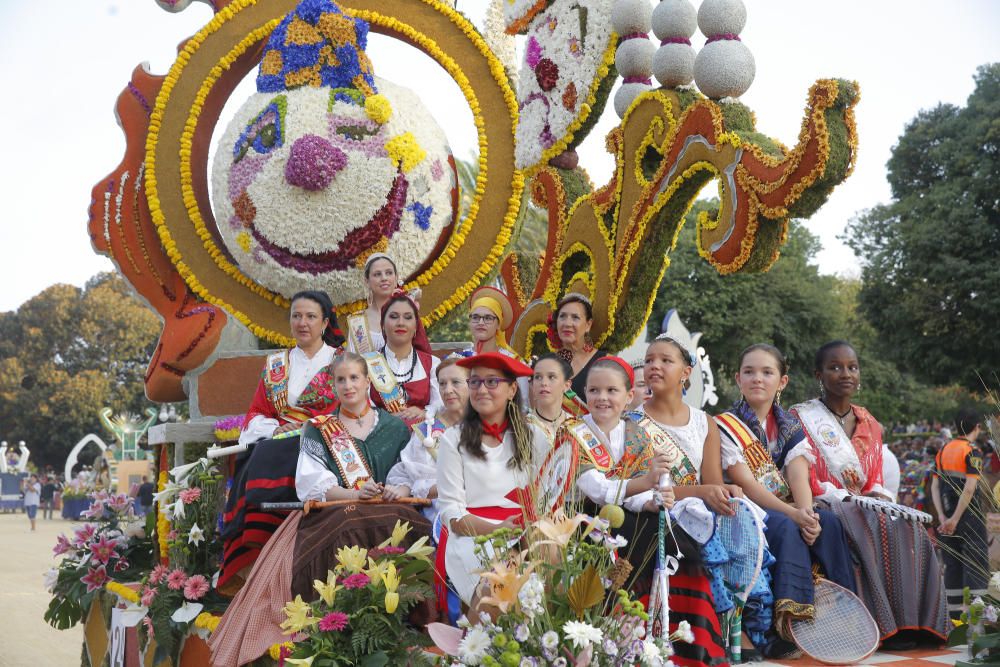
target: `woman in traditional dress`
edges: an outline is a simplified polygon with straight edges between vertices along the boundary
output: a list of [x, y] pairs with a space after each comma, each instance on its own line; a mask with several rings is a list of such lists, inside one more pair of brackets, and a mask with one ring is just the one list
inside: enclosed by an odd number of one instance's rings
[[731, 409], [715, 418], [721, 434], [722, 464], [727, 476], [742, 488], [747, 496], [765, 510], [768, 546], [776, 560], [771, 570], [774, 599], [774, 629], [754, 642], [767, 657], [784, 657], [797, 651], [788, 633], [788, 620], [814, 618], [813, 563], [817, 564], [826, 578], [854, 592], [855, 584], [848, 543], [839, 519], [829, 509], [814, 510], [809, 480], [809, 465], [815, 461], [799, 421], [779, 406], [780, 393], [788, 384], [787, 363], [783, 354], [774, 346], [762, 343], [750, 346], [742, 353], [735, 377], [742, 396]]
[[882, 640], [895, 648], [910, 646], [922, 635], [945, 640], [949, 629], [941, 567], [929, 536], [920, 523], [901, 520], [886, 520], [886, 516], [851, 502], [840, 502], [853, 495], [889, 500], [891, 496], [882, 484], [882, 427], [866, 409], [852, 403], [852, 398], [861, 386], [860, 364], [854, 347], [844, 341], [832, 341], [821, 346], [816, 354], [814, 374], [820, 385], [821, 397], [794, 406], [790, 411], [803, 425], [816, 464], [810, 467], [811, 492], [815, 498], [826, 503], [839, 517], [858, 562], [857, 582], [859, 594], [879, 626]]
[[545, 433], [551, 443], [555, 438], [557, 430], [571, 414], [565, 408], [565, 393], [570, 390], [570, 378], [572, 371], [570, 364], [563, 358], [554, 353], [548, 353], [536, 359], [532, 365], [533, 373], [530, 382], [530, 404], [529, 419]]
[[257, 558], [263, 545], [282, 522], [285, 515], [258, 510], [262, 502], [295, 501], [294, 477], [299, 448], [297, 432], [305, 421], [317, 415], [328, 414], [337, 408], [338, 400], [331, 381], [330, 365], [344, 341], [329, 296], [323, 291], [303, 291], [294, 295], [291, 302], [290, 323], [296, 347], [269, 355], [238, 441], [249, 448], [237, 458], [232, 485], [227, 498], [222, 535], [224, 542], [223, 561], [218, 586], [220, 591], [233, 592], [242, 585], [245, 573]]
[[570, 363], [573, 373], [571, 377], [571, 389], [582, 398], [586, 385], [586, 376], [591, 364], [597, 359], [606, 355], [605, 351], [596, 349], [589, 333], [593, 324], [593, 307], [591, 301], [584, 295], [572, 292], [565, 295], [559, 302], [549, 322], [548, 334], [550, 341], [556, 348], [558, 353]]
[[506, 342], [505, 329], [511, 325], [513, 314], [512, 306], [508, 298], [501, 290], [485, 285], [475, 290], [469, 298], [469, 328], [473, 343], [472, 350], [475, 355], [487, 352], [498, 352], [514, 357], [519, 357]]
[[212, 664], [218, 667], [234, 667], [258, 659], [271, 645], [288, 640], [279, 626], [284, 619], [283, 606], [298, 594], [308, 601], [316, 598], [313, 580], [326, 581], [328, 570], [334, 566], [334, 555], [342, 547], [374, 548], [390, 537], [397, 521], [408, 522], [412, 528], [401, 545], [405, 548], [430, 531], [430, 523], [411, 506], [397, 503], [409, 495], [409, 488], [388, 483], [389, 470], [398, 465], [400, 453], [409, 439], [409, 429], [400, 419], [382, 409], [369, 406], [367, 366], [360, 356], [347, 352], [333, 361], [332, 374], [341, 403], [337, 412], [312, 419], [303, 429], [295, 476], [295, 488], [301, 501], [369, 501], [381, 498], [385, 503], [353, 503], [323, 508], [306, 514], [300, 511], [291, 512], [267, 544], [238, 596], [233, 600], [211, 638]]
[[436, 374], [444, 407], [433, 414], [428, 413], [428, 419], [413, 425], [411, 438], [401, 454], [401, 465], [394, 467], [388, 478], [388, 484], [408, 486], [413, 497], [433, 499], [433, 505], [424, 509], [424, 513], [433, 524], [438, 512], [437, 463], [441, 437], [447, 429], [457, 424], [463, 419], [469, 404], [468, 369], [458, 365], [458, 361], [467, 357], [461, 354], [455, 353], [443, 359], [437, 368]]
[[369, 353], [364, 356], [369, 366], [369, 375], [372, 379], [371, 396], [376, 405], [387, 409], [411, 425], [425, 419], [428, 406], [436, 410], [442, 406], [441, 397], [435, 372], [440, 360], [433, 355], [415, 301], [405, 292], [398, 290], [382, 306], [381, 327], [385, 341], [378, 354]]
[[[684, 404], [683, 398], [694, 363], [693, 355], [676, 340], [662, 335], [647, 347], [644, 364], [644, 374], [651, 396], [632, 416], [648, 435], [662, 440], [659, 446], [667, 452], [670, 460], [668, 474], [678, 502], [672, 513], [684, 530], [702, 545], [703, 562], [716, 562], [718, 545], [711, 539], [716, 515], [732, 516], [736, 514], [730, 499], [743, 496], [740, 487], [723, 483], [720, 437], [716, 423], [702, 411]], [[726, 661], [718, 615], [732, 605], [717, 573], [708, 578], [708, 569], [691, 558], [681, 558], [679, 571], [670, 577], [670, 625], [684, 619], [690, 622], [696, 638], [694, 645], [676, 644], [674, 661], [683, 665], [709, 665]], [[689, 523], [689, 518], [704, 514], [703, 506], [709, 510], [708, 517]], [[769, 593], [766, 587], [751, 594], [765, 598]]]
[[367, 306], [364, 310], [348, 316], [347, 321], [348, 334], [347, 339], [349, 350], [360, 354], [379, 350], [385, 343], [381, 326], [381, 310], [390, 297], [402, 286], [402, 280], [397, 271], [395, 262], [390, 256], [383, 253], [374, 253], [367, 258], [364, 267], [364, 274]]
[[523, 509], [520, 501], [532, 483], [548, 449], [548, 441], [540, 430], [529, 425], [525, 413], [519, 408], [517, 378], [531, 376], [531, 369], [516, 359], [493, 351], [459, 361], [458, 365], [469, 369], [470, 408], [461, 423], [442, 434], [438, 458], [438, 500], [443, 528], [438, 550], [437, 572], [440, 604], [444, 601], [444, 573], [462, 602], [474, 609], [469, 618], [476, 619], [478, 573], [483, 566], [475, 552], [475, 537], [488, 534], [499, 528], [523, 526]]

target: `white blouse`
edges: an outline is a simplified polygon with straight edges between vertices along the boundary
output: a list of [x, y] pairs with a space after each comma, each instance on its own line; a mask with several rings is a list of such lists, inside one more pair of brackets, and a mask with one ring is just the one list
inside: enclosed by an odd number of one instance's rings
[[437, 484], [437, 463], [429, 448], [424, 446], [424, 437], [418, 432], [414, 431], [409, 441], [400, 454], [401, 463], [392, 468], [387, 477], [386, 483], [394, 486], [405, 485], [410, 488], [412, 497], [426, 498], [431, 489]]
[[704, 453], [704, 447], [708, 432], [708, 415], [702, 410], [689, 406], [689, 418], [688, 423], [682, 426], [674, 426], [660, 423], [644, 412], [646, 407], [642, 406], [636, 411], [649, 417], [654, 423], [673, 437], [681, 447], [697, 471], [698, 483], [701, 484], [701, 470]]
[[518, 470], [507, 465], [514, 453], [513, 435], [510, 429], [506, 432], [502, 443], [495, 447], [484, 447], [486, 459], [481, 459], [459, 450], [460, 428], [454, 425], [443, 433], [440, 440], [437, 464], [438, 503], [442, 523], [448, 527], [453, 519], [460, 519], [468, 514], [468, 507], [517, 507], [518, 503], [504, 497], [513, 489], [523, 487], [533, 481], [550, 447], [548, 440], [539, 428], [532, 426], [533, 463], [529, 470]]
[[[419, 358], [414, 358], [412, 352], [401, 359], [397, 359], [391, 348], [385, 347], [383, 354], [392, 372], [397, 375], [397, 383], [404, 384], [398, 376], [405, 376], [409, 374], [412, 361], [413, 373], [409, 381], [419, 381], [428, 377]], [[435, 411], [443, 409], [443, 401], [440, 394], [440, 390], [435, 371], [440, 364], [440, 359], [431, 354], [430, 390], [429, 401], [426, 407]]]
[[[287, 397], [289, 406], [295, 406], [300, 396], [318, 372], [332, 362], [336, 349], [324, 343], [318, 352], [311, 358], [307, 357], [304, 351], [298, 347], [291, 349], [288, 356], [288, 383]], [[242, 445], [250, 444], [259, 440], [271, 437], [280, 424], [278, 420], [260, 415], [255, 415], [244, 427], [237, 442]]]
[[[587, 497], [600, 506], [607, 504], [620, 504], [626, 509], [636, 513], [641, 512], [646, 502], [654, 497], [654, 493], [652, 489], [628, 497], [624, 497], [627, 480], [611, 479], [592, 467], [580, 475], [577, 481], [577, 486]], [[625, 422], [621, 419], [609, 434], [605, 434], [596, 423], [589, 413], [582, 418], [608, 449], [615, 464], [623, 456], [625, 441]]]

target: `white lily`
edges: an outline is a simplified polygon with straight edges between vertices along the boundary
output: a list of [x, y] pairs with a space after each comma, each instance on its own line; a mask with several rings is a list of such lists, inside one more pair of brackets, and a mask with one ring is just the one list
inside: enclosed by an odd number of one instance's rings
[[172, 468], [169, 473], [171, 478], [179, 485], [183, 485], [186, 489], [185, 481], [189, 474], [197, 468], [200, 467], [206, 468], [210, 463], [207, 458], [202, 458], [197, 461]]
[[181, 500], [177, 500], [168, 508], [168, 512], [172, 513], [174, 520], [184, 518], [185, 514], [184, 504]]
[[58, 580], [59, 571], [55, 568], [51, 568], [43, 574], [43, 584], [45, 588], [49, 593], [53, 592]]
[[197, 546], [204, 540], [204, 531], [200, 528], [196, 522], [190, 527], [188, 542]]

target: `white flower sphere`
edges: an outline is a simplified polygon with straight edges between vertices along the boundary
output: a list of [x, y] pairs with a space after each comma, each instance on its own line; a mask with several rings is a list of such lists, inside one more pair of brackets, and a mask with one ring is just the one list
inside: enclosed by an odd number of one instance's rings
[[620, 36], [635, 33], [648, 33], [651, 28], [650, 24], [652, 9], [649, 0], [617, 0], [611, 10], [611, 21], [614, 31]]
[[694, 78], [694, 67], [696, 56], [695, 51], [690, 45], [674, 43], [661, 46], [654, 55], [652, 66], [653, 73], [659, 83], [664, 87], [673, 88], [690, 84]]
[[613, 104], [617, 115], [622, 118], [637, 96], [646, 91], [650, 90], [650, 86], [640, 83], [623, 83], [614, 96]]
[[697, 20], [699, 29], [707, 37], [723, 34], [739, 34], [745, 26], [747, 15], [746, 8], [742, 0], [704, 0], [698, 9]]
[[262, 286], [288, 297], [301, 289], [325, 289], [337, 305], [364, 298], [362, 269], [365, 255], [375, 246], [395, 258], [400, 276], [408, 276], [423, 265], [453, 221], [452, 197], [456, 183], [446, 136], [414, 92], [376, 77], [377, 99], [342, 92], [334, 96], [329, 87], [303, 87], [275, 93], [254, 93], [238, 110], [218, 143], [212, 172], [213, 206], [217, 226], [227, 249], [243, 273]]
[[670, 38], [690, 38], [697, 28], [697, 12], [689, 0], [662, 0], [653, 10], [651, 18], [652, 31], [660, 41]]
[[624, 78], [634, 77], [643, 78], [649, 78], [652, 72], [652, 60], [656, 47], [649, 39], [634, 38], [623, 41], [618, 47], [615, 56], [615, 65], [620, 76]]
[[708, 44], [699, 51], [694, 63], [694, 77], [700, 91], [708, 97], [714, 99], [720, 99], [726, 97], [738, 97], [748, 90], [755, 76], [755, 62], [751, 52], [740, 40], [719, 40]]

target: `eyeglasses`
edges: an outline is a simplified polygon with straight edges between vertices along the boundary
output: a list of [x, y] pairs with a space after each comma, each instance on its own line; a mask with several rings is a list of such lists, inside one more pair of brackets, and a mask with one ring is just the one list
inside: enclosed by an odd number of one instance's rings
[[493, 377], [481, 378], [471, 378], [466, 381], [470, 391], [477, 391], [481, 386], [485, 385], [488, 390], [495, 390], [502, 383], [512, 383], [514, 380], [502, 377], [491, 376]]
[[469, 317], [469, 321], [473, 323], [492, 323], [498, 319], [495, 315], [489, 314], [471, 314]]

